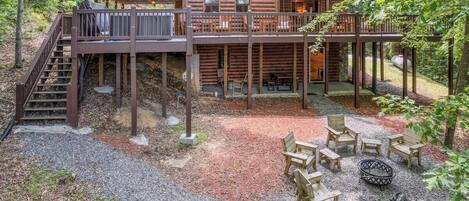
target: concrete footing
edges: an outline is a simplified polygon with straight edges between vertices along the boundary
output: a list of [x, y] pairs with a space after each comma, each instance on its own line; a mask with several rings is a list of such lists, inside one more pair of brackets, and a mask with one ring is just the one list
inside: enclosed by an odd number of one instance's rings
[[188, 137], [187, 138], [186, 133], [185, 133], [181, 134], [181, 135], [179, 139], [179, 143], [184, 144], [194, 145], [198, 143], [197, 142], [196, 134], [192, 134]]

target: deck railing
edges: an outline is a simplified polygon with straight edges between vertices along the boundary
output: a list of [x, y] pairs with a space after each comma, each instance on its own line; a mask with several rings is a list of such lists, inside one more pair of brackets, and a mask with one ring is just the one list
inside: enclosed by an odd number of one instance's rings
[[[147, 9], [132, 9], [110, 10], [77, 10], [76, 16], [79, 18], [78, 33], [78, 41], [97, 40], [130, 40], [131, 16], [136, 16], [136, 28], [137, 32], [136, 37], [137, 40], [161, 40], [184, 37], [186, 33], [186, 19], [190, 19], [192, 23], [192, 27], [193, 35], [206, 36], [229, 35], [244, 35], [249, 34], [258, 35], [302, 34], [300, 28], [317, 17], [318, 13], [282, 13], [278, 12], [266, 13], [242, 12], [205, 13], [195, 12], [191, 12], [190, 16], [186, 16], [188, 9], [167, 9], [163, 10]], [[394, 34], [401, 33], [405, 28], [401, 25], [397, 25], [390, 20], [386, 20], [381, 24], [374, 24], [369, 21], [366, 16], [345, 13], [337, 16], [337, 20], [335, 25], [329, 29], [328, 34]], [[325, 24], [318, 24], [311, 33], [317, 33]], [[415, 16], [402, 16], [403, 20], [415, 21]], [[135, 11], [135, 15], [131, 14]]]
[[47, 64], [50, 54], [53, 50], [57, 41], [61, 38], [62, 32], [62, 13], [58, 13], [47, 34], [45, 39], [42, 43], [35, 56], [32, 62], [28, 72], [24, 75], [20, 81], [16, 83], [16, 120], [20, 121], [24, 114], [24, 110], [25, 106], [38, 79], [43, 69]]
[[103, 9], [99, 10], [77, 10], [76, 16], [79, 18], [78, 31], [78, 40], [130, 40], [130, 28], [133, 16], [135, 16], [136, 28], [136, 36], [138, 40], [161, 40], [182, 37], [185, 35], [185, 30], [184, 26], [186, 10], [182, 9], [166, 10], [126, 9], [118, 10]]

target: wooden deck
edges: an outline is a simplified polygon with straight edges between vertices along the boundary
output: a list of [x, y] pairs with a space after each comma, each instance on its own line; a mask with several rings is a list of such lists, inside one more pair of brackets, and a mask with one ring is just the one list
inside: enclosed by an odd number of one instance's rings
[[[267, 13], [245, 12], [194, 13], [188, 9], [178, 9], [158, 10], [154, 9], [88, 10], [76, 10], [71, 24], [77, 28], [77, 53], [121, 53], [130, 52], [130, 44], [132, 40], [136, 40], [136, 52], [186, 52], [185, 44], [189, 39], [192, 44], [219, 44], [254, 43], [291, 43], [314, 42], [319, 35], [318, 31], [323, 27], [319, 24], [314, 30], [308, 33], [301, 32], [300, 28], [317, 17], [319, 13], [288, 13], [275, 12]], [[364, 42], [401, 41], [403, 27], [392, 24], [390, 20], [378, 25], [370, 23], [366, 16], [355, 14], [345, 13], [339, 15], [335, 26], [330, 29], [325, 36], [326, 42], [354, 42], [359, 41]], [[439, 40], [440, 36], [432, 34], [425, 36], [431, 40]], [[414, 21], [415, 16], [403, 16], [403, 20]], [[132, 38], [131, 30], [135, 31], [134, 38]], [[429, 33], [433, 30], [429, 27]]]

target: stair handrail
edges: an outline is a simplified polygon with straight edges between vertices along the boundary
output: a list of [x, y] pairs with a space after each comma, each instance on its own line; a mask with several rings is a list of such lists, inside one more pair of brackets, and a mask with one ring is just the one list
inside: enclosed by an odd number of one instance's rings
[[34, 58], [31, 63], [28, 70], [19, 82], [16, 83], [16, 121], [19, 122], [24, 115], [24, 110], [25, 106], [40, 75], [46, 65], [48, 61], [49, 56], [55, 45], [57, 41], [61, 36], [62, 32], [62, 19], [63, 13], [59, 12], [53, 22], [46, 35], [46, 37], [43, 41], [40, 47], [37, 51]]

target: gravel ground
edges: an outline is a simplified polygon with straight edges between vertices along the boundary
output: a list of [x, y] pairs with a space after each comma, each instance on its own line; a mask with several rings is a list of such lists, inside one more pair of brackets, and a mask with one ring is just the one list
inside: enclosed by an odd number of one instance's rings
[[[322, 182], [331, 190], [339, 190], [342, 194], [339, 200], [350, 200], [377, 201], [388, 200], [396, 193], [401, 192], [405, 193], [408, 199], [414, 201], [441, 201], [450, 199], [447, 192], [428, 191], [425, 187], [421, 174], [425, 171], [438, 164], [424, 153], [422, 160], [422, 168], [416, 165], [417, 162], [414, 158], [411, 169], [407, 169], [407, 162], [398, 156], [391, 154], [390, 160], [382, 156], [377, 157], [393, 167], [396, 174], [392, 184], [386, 187], [382, 190], [376, 187], [359, 180], [358, 162], [363, 159], [376, 158], [375, 154], [362, 153], [358, 150], [356, 156], [351, 155], [351, 149], [348, 151], [343, 148], [339, 150], [339, 154], [343, 157], [341, 161], [342, 170], [338, 171], [331, 169], [324, 163], [317, 165], [318, 169], [323, 175]], [[383, 127], [377, 124], [373, 119], [364, 117], [354, 116], [348, 116], [346, 119], [348, 125], [354, 129], [362, 132], [361, 136], [367, 138], [372, 138], [381, 140], [383, 144], [381, 151], [385, 154], [387, 149], [387, 136], [391, 134], [386, 131]], [[294, 191], [287, 194], [283, 193], [273, 197], [266, 198], [265, 200], [294, 200]], [[326, 141], [325, 134], [311, 143], [318, 144], [320, 148], [324, 148]], [[333, 144], [329, 146], [333, 148]]]
[[318, 111], [320, 115], [344, 114], [354, 114], [354, 112], [343, 106], [335, 102], [324, 96], [318, 95], [309, 95], [308, 97], [314, 109]]
[[35, 156], [40, 158], [41, 163], [52, 168], [63, 168], [76, 174], [77, 178], [92, 181], [98, 185], [101, 185], [102, 189], [98, 190], [108, 197], [115, 197], [121, 200], [208, 200], [210, 199], [186, 191], [163, 176], [153, 167], [137, 159], [125, 155], [115, 150], [111, 147], [98, 142], [89, 137], [85, 136], [62, 134], [21, 134], [20, 137], [24, 144], [24, 152], [28, 155]]

